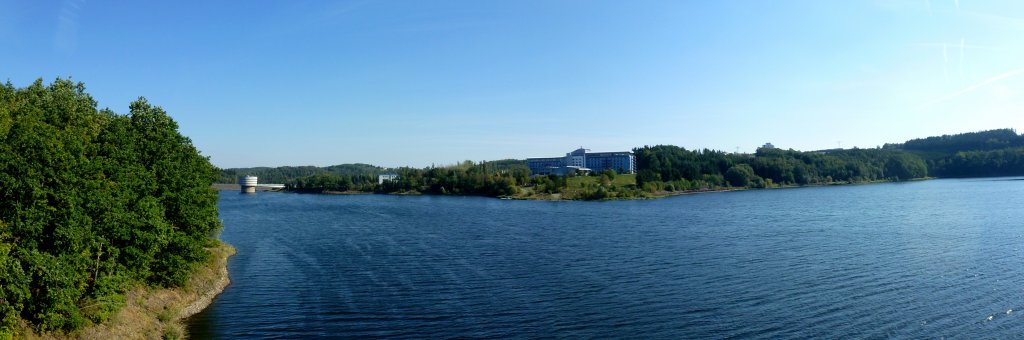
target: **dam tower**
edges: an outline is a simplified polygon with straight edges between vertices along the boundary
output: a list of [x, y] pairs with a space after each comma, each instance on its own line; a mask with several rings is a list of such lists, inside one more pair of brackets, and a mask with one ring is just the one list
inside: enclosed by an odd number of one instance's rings
[[239, 183], [241, 187], [241, 193], [255, 193], [257, 185], [258, 179], [256, 176], [252, 176], [246, 175], [248, 176], [243, 176], [239, 177]]

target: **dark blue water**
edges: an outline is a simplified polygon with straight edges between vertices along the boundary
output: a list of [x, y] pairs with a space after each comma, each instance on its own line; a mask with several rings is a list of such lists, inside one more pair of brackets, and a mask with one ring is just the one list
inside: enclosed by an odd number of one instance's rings
[[196, 338], [301, 338], [313, 336], [365, 338], [538, 337], [583, 338], [939, 338], [1012, 338], [1024, 335], [1024, 180], [934, 180], [921, 182], [700, 194], [645, 201], [581, 202], [512, 201], [469, 197], [404, 196], [331, 196], [267, 193], [248, 195], [222, 191], [220, 208], [225, 227], [221, 238], [239, 249], [228, 265], [233, 282], [209, 309], [189, 320], [189, 332]]

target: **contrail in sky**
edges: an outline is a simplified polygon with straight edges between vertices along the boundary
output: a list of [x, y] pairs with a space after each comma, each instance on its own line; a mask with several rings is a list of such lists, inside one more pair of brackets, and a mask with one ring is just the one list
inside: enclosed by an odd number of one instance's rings
[[[965, 50], [970, 49], [982, 50], [997, 51], [1003, 51], [1006, 49], [998, 46], [990, 45], [984, 45], [964, 44], [962, 45]], [[937, 43], [923, 42], [921, 43], [914, 43], [909, 46], [921, 47], [934, 48], [942, 48], [944, 43]]]
[[962, 36], [961, 40], [960, 49], [959, 68], [959, 72], [960, 78], [963, 78], [964, 74], [963, 75], [964, 56], [965, 44], [965, 40]]
[[955, 5], [958, 11], [960, 8], [960, 4], [959, 0], [954, 0]]
[[946, 82], [949, 83], [950, 79], [949, 78], [948, 66], [949, 60], [947, 49], [947, 44], [943, 42], [943, 46], [944, 68], [944, 74]]
[[58, 16], [56, 32], [54, 39], [54, 47], [61, 52], [70, 53], [74, 51], [77, 45], [78, 17], [84, 0], [66, 0], [62, 5]]
[[925, 0], [926, 2], [928, 14], [930, 16], [932, 16], [932, 10], [931, 1], [929, 0]]
[[995, 76], [973, 85], [967, 87], [947, 96], [939, 98], [920, 106], [918, 109], [926, 108], [935, 104], [953, 99], [981, 88], [993, 83], [1014, 77], [1024, 72], [1024, 68], [1019, 68]]

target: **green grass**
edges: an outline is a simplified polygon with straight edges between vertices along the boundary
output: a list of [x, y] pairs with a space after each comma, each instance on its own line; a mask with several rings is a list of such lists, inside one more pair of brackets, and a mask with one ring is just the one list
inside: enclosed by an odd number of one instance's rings
[[[583, 188], [588, 185], [597, 185], [601, 183], [601, 176], [575, 176], [567, 179], [568, 189], [576, 189]], [[618, 174], [611, 183], [613, 186], [624, 187], [628, 185], [636, 185], [636, 174]]]
[[612, 184], [619, 186], [632, 185], [636, 184], [636, 174], [621, 174], [617, 175]]

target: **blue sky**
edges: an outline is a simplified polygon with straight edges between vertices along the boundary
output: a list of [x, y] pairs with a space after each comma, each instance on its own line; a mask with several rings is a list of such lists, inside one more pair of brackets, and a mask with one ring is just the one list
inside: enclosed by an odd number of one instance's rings
[[48, 82], [59, 76], [84, 82], [101, 106], [126, 114], [129, 102], [141, 95], [166, 109], [199, 149], [220, 167], [339, 164], [360, 162], [388, 166], [424, 166], [472, 160], [558, 156], [582, 145], [595, 151], [614, 151], [655, 144], [749, 152], [765, 142], [800, 150], [858, 146], [864, 148], [918, 137], [999, 128], [1024, 128], [1024, 2], [955, 0], [801, 1], [221, 1], [188, 2], [0, 1], [0, 76], [20, 87], [40, 77]]

